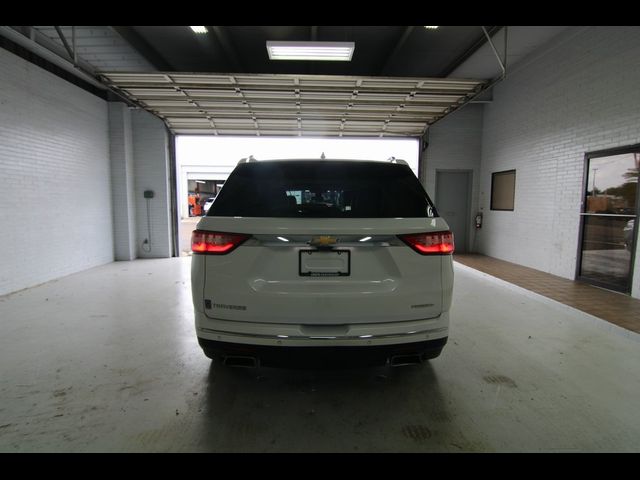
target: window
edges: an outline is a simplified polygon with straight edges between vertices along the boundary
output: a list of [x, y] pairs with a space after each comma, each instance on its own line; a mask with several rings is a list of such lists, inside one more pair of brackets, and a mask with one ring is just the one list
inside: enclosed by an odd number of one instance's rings
[[577, 277], [592, 284], [606, 288], [627, 293], [631, 292], [635, 247], [637, 240], [637, 216], [640, 198], [638, 184], [640, 173], [640, 145], [631, 146], [586, 153], [585, 158], [585, 165], [583, 207], [581, 227], [581, 239]]
[[434, 217], [434, 210], [423, 188], [409, 167], [379, 162], [335, 161], [267, 161], [241, 164], [232, 173], [209, 211], [208, 216], [281, 217], [368, 218], [423, 217]]
[[514, 211], [515, 186], [516, 170], [508, 170], [510, 171], [497, 172], [492, 174], [491, 201], [490, 209], [493, 210]]

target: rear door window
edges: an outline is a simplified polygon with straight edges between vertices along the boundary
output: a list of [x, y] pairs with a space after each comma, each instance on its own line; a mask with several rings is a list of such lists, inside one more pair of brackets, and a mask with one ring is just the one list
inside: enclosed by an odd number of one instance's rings
[[421, 217], [435, 217], [436, 213], [423, 187], [408, 166], [388, 163], [332, 161], [291, 161], [273, 162], [265, 161], [238, 165], [229, 178], [209, 211], [208, 216], [279, 217], [366, 218]]

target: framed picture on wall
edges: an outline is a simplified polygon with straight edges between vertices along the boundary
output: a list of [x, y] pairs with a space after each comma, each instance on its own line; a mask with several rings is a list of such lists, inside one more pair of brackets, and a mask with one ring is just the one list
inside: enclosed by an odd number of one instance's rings
[[496, 172], [492, 174], [491, 199], [490, 209], [493, 210], [510, 211], [514, 211], [515, 188], [516, 170], [507, 170], [509, 171]]

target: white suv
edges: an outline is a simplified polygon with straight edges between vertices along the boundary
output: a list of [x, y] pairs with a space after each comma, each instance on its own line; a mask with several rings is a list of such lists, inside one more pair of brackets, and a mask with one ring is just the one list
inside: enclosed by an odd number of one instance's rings
[[438, 215], [422, 186], [405, 161], [307, 160], [243, 161], [234, 169], [209, 211], [192, 234], [192, 289], [197, 336], [206, 356], [234, 366], [274, 366], [395, 365], [415, 364], [439, 355], [447, 340], [453, 283], [453, 237], [446, 222]]

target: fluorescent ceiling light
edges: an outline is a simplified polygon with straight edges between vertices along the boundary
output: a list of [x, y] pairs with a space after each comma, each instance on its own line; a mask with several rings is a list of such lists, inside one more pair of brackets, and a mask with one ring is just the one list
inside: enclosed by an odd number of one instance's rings
[[270, 60], [308, 60], [331, 61], [351, 61], [355, 46], [355, 42], [296, 42], [274, 41], [267, 41], [267, 48]]
[[195, 33], [200, 34], [204, 34], [208, 32], [207, 28], [204, 26], [190, 26], [190, 27]]
[[436, 26], [424, 26], [424, 28], [429, 29], [436, 29], [440, 27]]

